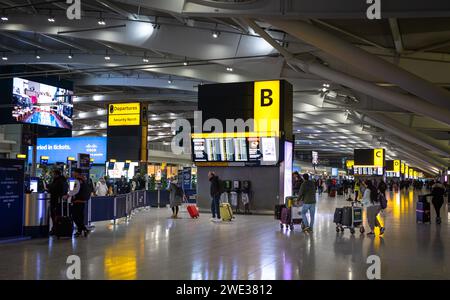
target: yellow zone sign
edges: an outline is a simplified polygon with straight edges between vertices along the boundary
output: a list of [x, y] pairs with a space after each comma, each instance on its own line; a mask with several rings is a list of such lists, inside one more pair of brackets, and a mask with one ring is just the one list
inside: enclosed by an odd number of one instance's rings
[[135, 114], [140, 115], [140, 103], [120, 103], [118, 104], [109, 104], [108, 109], [108, 114], [111, 115], [126, 115]]
[[140, 125], [140, 115], [112, 115], [108, 116], [108, 126], [136, 126]]

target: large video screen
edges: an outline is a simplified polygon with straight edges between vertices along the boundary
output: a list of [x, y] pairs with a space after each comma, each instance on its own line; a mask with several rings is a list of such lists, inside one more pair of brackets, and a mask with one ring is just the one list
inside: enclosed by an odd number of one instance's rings
[[278, 163], [279, 149], [277, 149], [278, 141], [275, 137], [241, 137], [237, 138], [196, 138], [192, 139], [193, 158], [195, 162], [230, 162], [245, 163], [255, 165], [273, 165]]
[[20, 78], [13, 78], [13, 107], [12, 116], [17, 122], [41, 125], [67, 129], [71, 129], [73, 124], [72, 116], [73, 112], [73, 104], [72, 99], [73, 95], [73, 91], [68, 90]]

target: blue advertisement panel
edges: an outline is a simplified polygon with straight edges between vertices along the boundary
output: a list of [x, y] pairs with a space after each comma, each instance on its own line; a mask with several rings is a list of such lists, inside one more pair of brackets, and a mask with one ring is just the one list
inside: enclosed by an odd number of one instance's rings
[[18, 160], [0, 159], [0, 238], [15, 237], [22, 235], [23, 225], [23, 214], [24, 192], [24, 164], [23, 160]]
[[192, 188], [191, 183], [191, 168], [189, 167], [185, 168], [183, 168], [182, 175], [182, 180], [183, 190], [188, 190]]
[[[94, 164], [103, 163], [106, 161], [107, 154], [106, 143], [106, 137], [72, 137], [70, 138], [38, 138], [37, 143], [37, 157], [44, 156], [49, 156], [48, 163], [62, 162], [66, 162], [68, 156], [77, 158], [79, 153], [89, 154], [90, 158], [94, 159]], [[29, 163], [31, 163], [31, 158], [32, 156], [31, 151], [28, 152]]]

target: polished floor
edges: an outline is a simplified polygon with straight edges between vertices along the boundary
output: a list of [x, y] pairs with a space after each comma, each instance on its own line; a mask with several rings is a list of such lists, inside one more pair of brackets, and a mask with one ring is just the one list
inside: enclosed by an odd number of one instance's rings
[[376, 254], [381, 258], [381, 279], [450, 279], [450, 237], [447, 205], [442, 209], [443, 221], [442, 225], [430, 224], [415, 224], [415, 203], [417, 195], [411, 191], [389, 195], [389, 207], [382, 217], [387, 229], [384, 237], [369, 237], [358, 233], [353, 236], [348, 232], [336, 234], [333, 216], [335, 207], [347, 205], [343, 197], [328, 198], [324, 195], [319, 198], [315, 229], [311, 234], [302, 233], [298, 228], [292, 232], [280, 231], [279, 224], [270, 216], [239, 216], [231, 223], [214, 224], [209, 221], [209, 215], [202, 214], [199, 220], [189, 219], [187, 213], [181, 213], [182, 218], [176, 220], [168, 219], [169, 209], [152, 209], [136, 213], [130, 222], [114, 226], [105, 222], [96, 224], [96, 230], [87, 238], [69, 240], [43, 239], [0, 245], [0, 279], [66, 279], [66, 257], [75, 254], [81, 258], [81, 279], [303, 279], [365, 279], [368, 266], [366, 260], [369, 255]]

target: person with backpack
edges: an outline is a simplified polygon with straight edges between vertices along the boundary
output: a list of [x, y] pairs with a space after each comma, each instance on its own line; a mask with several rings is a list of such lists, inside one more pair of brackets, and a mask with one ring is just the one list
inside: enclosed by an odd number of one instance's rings
[[367, 220], [371, 230], [367, 235], [375, 235], [374, 231], [375, 227], [380, 227], [380, 235], [384, 235], [385, 228], [381, 226], [377, 218], [377, 217], [381, 210], [380, 202], [379, 201], [377, 189], [370, 180], [367, 180], [362, 184], [365, 188], [362, 200], [362, 204], [366, 209]]
[[210, 186], [211, 206], [212, 217], [210, 220], [214, 222], [219, 222], [221, 221], [220, 210], [220, 201], [221, 191], [220, 182], [218, 176], [214, 174], [216, 173], [210, 171], [208, 174], [208, 178], [210, 182]]
[[85, 238], [90, 232], [87, 228], [84, 223], [84, 216], [85, 206], [86, 202], [90, 199], [91, 193], [91, 188], [88, 183], [87, 180], [83, 174], [81, 169], [77, 168], [73, 170], [73, 176], [75, 179], [74, 189], [68, 192], [68, 196], [71, 197], [73, 205], [72, 206], [72, 216], [75, 223], [77, 227], [77, 232], [74, 237], [78, 237], [84, 234]]
[[182, 189], [178, 184], [178, 183], [177, 179], [173, 179], [175, 180], [172, 180], [169, 186], [170, 198], [169, 196], [170, 202], [170, 206], [172, 210], [173, 214], [170, 218], [174, 219], [178, 218], [179, 207], [182, 203], [182, 198], [183, 200], [184, 193]]

